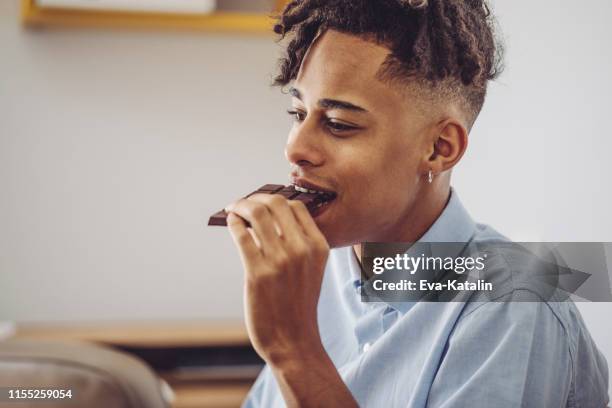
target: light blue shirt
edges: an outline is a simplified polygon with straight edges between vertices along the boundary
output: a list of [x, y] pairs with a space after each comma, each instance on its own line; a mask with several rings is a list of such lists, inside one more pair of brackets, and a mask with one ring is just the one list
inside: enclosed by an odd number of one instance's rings
[[[605, 407], [608, 403], [608, 369], [606, 361], [594, 344], [575, 305], [571, 302], [395, 302], [362, 303], [360, 295], [360, 267], [352, 247], [332, 249], [327, 263], [318, 306], [319, 329], [324, 347], [360, 407], [384, 408], [391, 407]], [[450, 200], [442, 214], [419, 241], [424, 242], [469, 242], [505, 238], [490, 227], [474, 223], [453, 190]], [[242, 407], [285, 407], [282, 395], [269, 367], [264, 367]], [[513, 296], [526, 289], [511, 287], [506, 296]]]

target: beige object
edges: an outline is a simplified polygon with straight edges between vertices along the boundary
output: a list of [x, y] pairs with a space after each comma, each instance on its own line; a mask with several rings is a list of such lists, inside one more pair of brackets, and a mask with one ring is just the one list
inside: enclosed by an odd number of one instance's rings
[[[249, 339], [243, 321], [193, 321], [121, 322], [73, 322], [19, 323], [15, 325], [14, 335], [16, 339], [44, 341], [79, 341], [119, 347], [160, 349], [167, 348], [194, 347], [225, 348], [250, 346]], [[218, 378], [214, 380], [203, 378], [201, 372], [195, 373], [197, 378], [189, 377], [187, 372], [157, 372], [168, 383], [174, 396], [172, 408], [239, 408], [256, 377], [256, 373], [249, 378]], [[223, 377], [222, 368], [216, 367], [214, 375]]]
[[0, 388], [9, 387], [18, 387], [22, 389], [60, 389], [72, 391], [72, 400], [56, 401], [46, 401], [41, 405], [40, 401], [14, 403], [7, 400], [6, 395], [0, 396], [0, 408], [9, 407], [33, 407], [58, 408], [63, 407], [112, 408], [169, 408], [168, 397], [163, 394], [162, 383], [146, 365], [134, 357], [104, 347], [77, 342], [57, 341], [42, 341], [15, 339], [0, 342]]

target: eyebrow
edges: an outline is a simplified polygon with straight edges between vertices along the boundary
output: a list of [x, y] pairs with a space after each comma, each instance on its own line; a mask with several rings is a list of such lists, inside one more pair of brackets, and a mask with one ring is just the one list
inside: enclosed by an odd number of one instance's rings
[[[357, 105], [353, 104], [349, 102], [338, 100], [325, 98], [318, 101], [318, 105], [322, 108], [329, 109], [341, 109], [353, 111], [358, 112], [368, 112], [367, 110]], [[299, 90], [293, 87], [289, 88], [289, 93], [294, 97], [300, 100], [302, 100], [301, 94]]]

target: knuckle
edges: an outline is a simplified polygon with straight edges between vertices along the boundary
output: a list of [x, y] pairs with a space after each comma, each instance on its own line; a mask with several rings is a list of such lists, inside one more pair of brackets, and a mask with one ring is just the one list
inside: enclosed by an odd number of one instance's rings
[[260, 219], [264, 216], [267, 211], [267, 210], [264, 205], [259, 204], [255, 204], [257, 205], [252, 205], [250, 208], [250, 215], [255, 219]]
[[231, 203], [224, 208], [225, 211], [229, 213], [236, 211], [242, 207], [243, 205], [243, 199], [239, 199]]
[[301, 201], [295, 200], [290, 200], [289, 203], [292, 208], [299, 209], [306, 209], [306, 208], [305, 204]]
[[284, 197], [277, 194], [273, 194], [275, 195], [269, 195], [267, 199], [270, 204], [270, 205], [277, 206], [284, 205], [287, 200]]
[[255, 194], [253, 194], [247, 197], [247, 201], [248, 200], [252, 202], [266, 202], [269, 198], [269, 194], [257, 193]]
[[246, 232], [238, 235], [238, 240], [239, 244], [244, 245], [248, 244], [251, 239], [251, 238], [248, 232]]
[[228, 212], [227, 214], [227, 218], [226, 219], [228, 227], [231, 227], [239, 224], [239, 220], [236, 218], [238, 218], [236, 214], [232, 212]]
[[252, 201], [264, 199], [269, 195], [267, 194], [260, 193], [256, 193], [250, 195], [245, 198], [247, 200]]

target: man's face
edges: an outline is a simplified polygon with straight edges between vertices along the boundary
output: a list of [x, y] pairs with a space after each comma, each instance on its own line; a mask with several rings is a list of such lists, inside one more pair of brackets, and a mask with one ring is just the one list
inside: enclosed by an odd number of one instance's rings
[[337, 198], [314, 214], [314, 219], [332, 247], [346, 246], [366, 241], [400, 240], [403, 234], [402, 229], [408, 227], [427, 171], [427, 153], [430, 146], [431, 119], [422, 114], [414, 99], [410, 98], [405, 90], [375, 78], [390, 49], [356, 37], [333, 31], [326, 31], [310, 48], [292, 90], [292, 104], [296, 119], [288, 138], [286, 155], [292, 166], [297, 183], [312, 189], [329, 190], [337, 192]]

